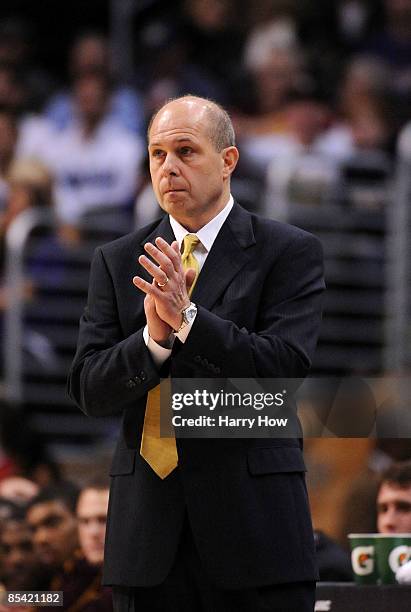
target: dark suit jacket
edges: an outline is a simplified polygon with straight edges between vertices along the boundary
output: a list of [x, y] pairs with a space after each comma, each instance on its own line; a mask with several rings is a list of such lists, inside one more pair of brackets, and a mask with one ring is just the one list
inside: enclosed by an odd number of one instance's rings
[[[221, 587], [233, 588], [316, 579], [314, 547], [304, 476], [305, 469], [298, 439], [177, 440], [179, 467], [162, 481], [139, 455], [147, 392], [161, 380], [143, 338], [144, 325], [143, 294], [132, 285], [132, 277], [143, 272], [136, 259], [143, 251], [143, 244], [161, 235], [169, 242], [175, 239], [167, 216], [159, 222], [97, 249], [92, 263], [87, 307], [81, 320], [78, 348], [69, 377], [69, 393], [85, 413], [95, 417], [123, 413], [122, 429], [111, 468], [112, 480], [108, 520], [104, 580], [108, 585], [147, 586], [162, 583], [173, 563], [186, 511], [202, 562], [210, 578]], [[185, 345], [176, 340], [168, 366], [171, 377], [304, 377], [310, 366], [320, 325], [320, 302], [323, 289], [322, 249], [316, 238], [300, 229], [252, 215], [235, 204], [217, 237], [200, 274], [191, 299], [198, 305], [198, 313]]]

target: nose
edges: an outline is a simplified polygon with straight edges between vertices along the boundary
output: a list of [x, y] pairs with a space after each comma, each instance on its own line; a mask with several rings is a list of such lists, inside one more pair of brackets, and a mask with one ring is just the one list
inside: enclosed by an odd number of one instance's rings
[[15, 550], [10, 556], [10, 563], [14, 568], [18, 569], [24, 565], [25, 558], [24, 554], [20, 551], [19, 550]]
[[42, 544], [49, 541], [49, 530], [43, 527], [39, 527], [35, 532], [34, 536], [33, 537], [33, 541], [37, 544]]
[[178, 176], [179, 172], [178, 159], [173, 153], [169, 152], [166, 156], [162, 168], [164, 176]]
[[94, 538], [99, 537], [102, 530], [101, 531], [101, 527], [97, 521], [93, 521], [89, 526], [88, 532], [90, 536], [90, 537]]
[[394, 533], [396, 530], [396, 513], [394, 509], [390, 509], [379, 516], [378, 524], [379, 522], [379, 531], [382, 533]]

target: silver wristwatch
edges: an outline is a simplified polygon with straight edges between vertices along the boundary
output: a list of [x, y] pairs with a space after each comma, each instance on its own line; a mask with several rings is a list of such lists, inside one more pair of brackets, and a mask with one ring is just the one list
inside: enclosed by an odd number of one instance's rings
[[183, 310], [182, 311], [182, 322], [178, 330], [174, 330], [174, 333], [178, 333], [193, 321], [195, 317], [197, 312], [197, 308], [195, 304], [191, 302], [189, 306]]

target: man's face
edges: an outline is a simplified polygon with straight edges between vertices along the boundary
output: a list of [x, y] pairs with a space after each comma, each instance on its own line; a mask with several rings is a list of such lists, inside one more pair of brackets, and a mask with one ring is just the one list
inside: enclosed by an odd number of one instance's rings
[[103, 81], [99, 78], [91, 75], [82, 78], [77, 81], [74, 88], [77, 107], [81, 115], [86, 122], [97, 123], [103, 116], [107, 110], [108, 102], [108, 92]]
[[102, 564], [104, 556], [104, 546], [109, 494], [109, 490], [104, 490], [86, 489], [80, 496], [77, 507], [77, 512], [78, 526], [80, 545], [88, 562], [94, 565], [98, 565]]
[[91, 35], [92, 36], [86, 36], [77, 42], [71, 53], [71, 70], [73, 74], [87, 73], [87, 71], [108, 69], [109, 61], [109, 57], [108, 46], [100, 37]]
[[74, 516], [69, 509], [65, 506], [63, 502], [57, 500], [38, 503], [30, 508], [27, 514], [27, 521], [32, 530], [34, 550], [39, 560], [45, 565], [52, 567], [58, 568], [71, 556], [78, 544], [77, 531], [77, 522]]
[[158, 113], [150, 129], [149, 144], [150, 173], [155, 194], [161, 207], [189, 230], [196, 231], [211, 220], [227, 203], [229, 195], [229, 178], [237, 162], [238, 154], [236, 147], [229, 147], [218, 152], [209, 137], [209, 116], [206, 103], [190, 99], [171, 102]]
[[10, 588], [26, 582], [32, 574], [35, 563], [35, 558], [30, 530], [23, 522], [11, 520], [5, 523], [1, 533], [0, 544], [1, 574], [4, 578], [6, 586]]
[[380, 488], [377, 498], [377, 524], [379, 533], [411, 533], [411, 485], [405, 488], [400, 487], [393, 483], [383, 483]]

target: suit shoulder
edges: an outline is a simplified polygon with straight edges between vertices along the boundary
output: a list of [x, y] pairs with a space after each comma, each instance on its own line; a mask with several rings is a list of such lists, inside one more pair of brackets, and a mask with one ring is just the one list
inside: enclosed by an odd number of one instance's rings
[[276, 244], [281, 244], [285, 249], [292, 245], [311, 245], [317, 248], [321, 251], [322, 249], [321, 243], [318, 237], [311, 233], [296, 226], [286, 223], [267, 218], [252, 213], [252, 218], [255, 234], [257, 240], [274, 240]]
[[104, 255], [110, 257], [125, 252], [129, 254], [131, 249], [132, 250], [136, 249], [140, 243], [144, 241], [145, 237], [149, 236], [161, 221], [161, 217], [155, 221], [144, 227], [114, 240], [105, 244], [100, 247]]

